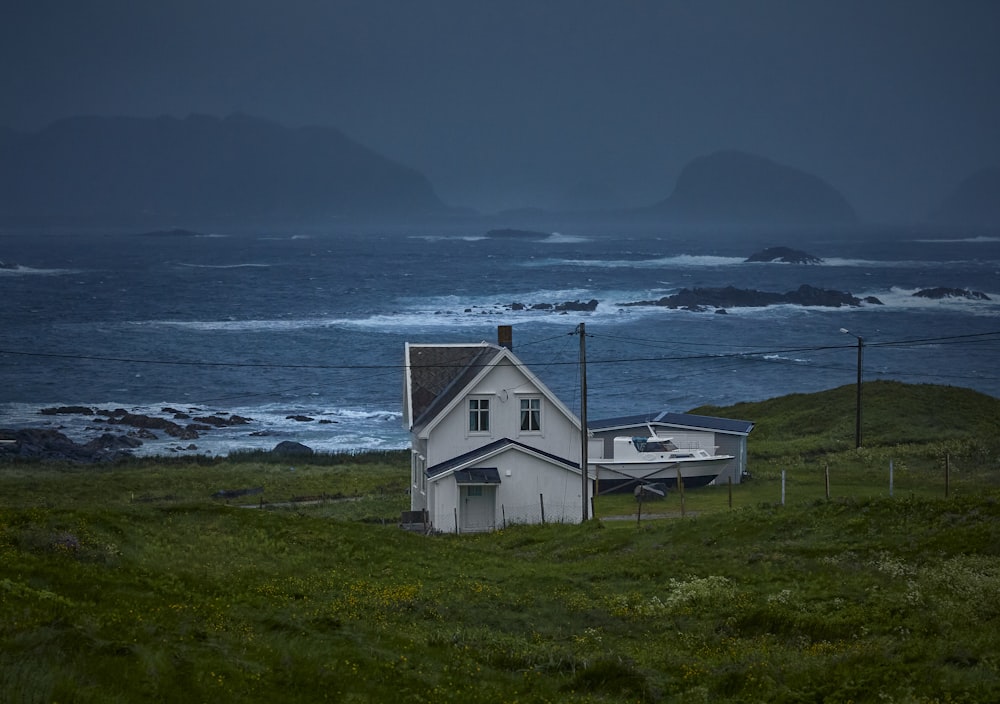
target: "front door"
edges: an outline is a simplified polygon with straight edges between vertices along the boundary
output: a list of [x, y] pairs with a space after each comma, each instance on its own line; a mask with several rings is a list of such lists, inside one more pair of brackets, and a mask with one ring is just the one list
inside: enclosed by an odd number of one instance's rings
[[465, 532], [481, 532], [494, 530], [495, 524], [495, 486], [475, 485], [460, 486], [460, 531]]

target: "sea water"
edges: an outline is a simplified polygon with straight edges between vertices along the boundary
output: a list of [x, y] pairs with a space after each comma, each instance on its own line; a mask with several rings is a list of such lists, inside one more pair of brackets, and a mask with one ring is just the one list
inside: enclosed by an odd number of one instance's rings
[[[0, 428], [50, 427], [83, 441], [110, 428], [89, 415], [42, 415], [43, 408], [71, 405], [168, 417], [164, 407], [195, 415], [241, 415], [252, 423], [207, 432], [192, 443], [164, 436], [144, 443], [138, 454], [187, 453], [224, 454], [235, 449], [268, 448], [289, 439], [326, 451], [403, 448], [408, 442], [401, 415], [404, 343], [495, 342], [497, 325], [513, 325], [515, 354], [576, 413], [581, 405], [580, 324], [585, 322], [589, 419], [664, 410], [677, 411], [828, 389], [857, 381], [857, 336], [864, 338], [863, 378], [961, 386], [1000, 396], [1000, 235], [914, 228], [801, 236], [792, 231], [720, 236], [680, 229], [640, 234], [559, 234], [536, 239], [493, 239], [479, 232], [399, 234], [206, 233], [202, 236], [157, 236], [103, 232], [0, 231]], [[877, 298], [882, 303], [836, 308], [787, 305], [699, 312], [623, 304], [658, 299], [684, 288], [729, 286], [785, 293], [803, 284]], [[796, 247], [824, 260], [818, 265], [744, 262], [756, 250], [779, 245]], [[980, 291], [989, 299], [921, 298], [912, 294], [933, 286]], [[557, 311], [545, 304], [598, 300], [593, 311]]]

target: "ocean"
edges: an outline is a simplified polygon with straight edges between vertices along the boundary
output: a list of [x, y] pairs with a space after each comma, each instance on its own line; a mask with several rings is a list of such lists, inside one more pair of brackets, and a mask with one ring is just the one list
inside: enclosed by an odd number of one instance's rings
[[[487, 237], [481, 232], [401, 234], [210, 233], [194, 236], [99, 232], [30, 232], [7, 228], [0, 235], [0, 428], [57, 428], [79, 442], [124, 426], [108, 427], [99, 412], [115, 410], [171, 418], [175, 410], [195, 417], [240, 415], [252, 422], [202, 432], [198, 439], [181, 441], [154, 431], [135, 454], [224, 454], [239, 449], [269, 449], [284, 439], [301, 442], [321, 452], [406, 448], [401, 416], [404, 343], [496, 342], [498, 325], [513, 325], [513, 350], [571, 409], [580, 409], [580, 322], [585, 325], [589, 419], [663, 410], [681, 411], [855, 384], [857, 371], [857, 335], [864, 339], [863, 378], [962, 386], [1000, 397], [1000, 235], [919, 228], [856, 231], [804, 236], [793, 231], [736, 235], [678, 229], [656, 233], [553, 234], [537, 239]], [[655, 300], [684, 288], [729, 286], [775, 292], [793, 291], [803, 284], [876, 298], [882, 303], [834, 308], [790, 304], [700, 312], [624, 303]], [[768, 246], [792, 246], [822, 259], [821, 264], [747, 263], [745, 258]], [[913, 294], [936, 286], [982, 292], [986, 298], [924, 298]], [[42, 409], [84, 405], [95, 414], [42, 414]], [[594, 310], [558, 310], [560, 303], [597, 300]]]

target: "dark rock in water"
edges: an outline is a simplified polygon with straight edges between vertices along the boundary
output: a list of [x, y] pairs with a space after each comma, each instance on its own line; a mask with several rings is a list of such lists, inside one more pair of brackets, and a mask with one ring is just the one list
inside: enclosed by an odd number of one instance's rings
[[986, 294], [982, 292], [963, 289], [940, 287], [923, 289], [914, 293], [913, 296], [931, 299], [960, 298], [971, 300], [991, 300]]
[[139, 447], [143, 444], [140, 439], [126, 435], [117, 435], [110, 433], [106, 433], [87, 442], [83, 447], [99, 452], [104, 451], [111, 451], [130, 450]]
[[574, 311], [587, 312], [596, 310], [600, 302], [594, 298], [588, 301], [567, 301], [558, 303], [542, 302], [527, 304], [520, 302], [515, 302], [505, 305], [497, 304], [498, 307], [511, 311], [531, 311], [562, 312]]
[[734, 287], [682, 289], [676, 293], [653, 301], [642, 301], [623, 303], [622, 306], [657, 306], [701, 312], [714, 308], [717, 312], [721, 309], [740, 307], [765, 307], [773, 305], [786, 304], [829, 307], [860, 306], [862, 301], [849, 293], [818, 288], [803, 284], [798, 289], [784, 293], [765, 292], [751, 289], [738, 289]]
[[781, 246], [782, 247], [770, 247], [755, 253], [745, 260], [745, 262], [776, 262], [806, 264], [819, 264], [824, 261], [820, 258], [799, 250]]
[[878, 298], [874, 296], [868, 296], [863, 299], [864, 303], [875, 305], [884, 305], [884, 303]]
[[61, 406], [59, 407], [54, 407], [44, 408], [39, 411], [41, 415], [96, 415], [93, 409], [89, 407], [79, 406]]
[[727, 310], [723, 308], [722, 308], [715, 310], [715, 313], [718, 314], [722, 315], [729, 314]]
[[155, 430], [162, 430], [171, 436], [181, 439], [195, 439], [199, 437], [198, 430], [210, 430], [210, 426], [202, 426], [190, 425], [186, 427], [180, 425], [171, 420], [149, 416], [142, 414], [133, 414], [118, 408], [115, 412], [105, 412], [100, 414], [108, 416], [108, 422], [114, 424], [121, 424], [142, 429]]
[[194, 417], [195, 421], [207, 424], [216, 427], [229, 427], [235, 425], [241, 425], [249, 423], [252, 419], [247, 418], [236, 415], [232, 415], [227, 418], [223, 418], [215, 415], [211, 416]]
[[275, 446], [272, 450], [272, 454], [285, 455], [310, 455], [314, 454], [313, 449], [301, 443], [290, 441], [282, 441]]
[[544, 239], [550, 237], [550, 233], [546, 232], [530, 230], [503, 228], [505, 229], [496, 229], [490, 230], [486, 233], [488, 237], [495, 238], [537, 239]]
[[560, 303], [555, 306], [556, 311], [595, 311], [599, 303], [596, 299], [592, 299], [587, 302], [575, 301]]
[[19, 267], [15, 263], [2, 260], [0, 260], [0, 269], [16, 269]]
[[293, 420], [299, 422], [312, 422], [316, 419], [305, 415], [290, 415], [286, 416], [286, 420]]

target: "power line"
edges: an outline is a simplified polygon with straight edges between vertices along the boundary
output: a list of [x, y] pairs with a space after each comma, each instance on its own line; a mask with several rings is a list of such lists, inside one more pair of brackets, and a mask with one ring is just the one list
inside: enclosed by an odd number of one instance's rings
[[[254, 362], [221, 362], [198, 360], [170, 360], [43, 352], [34, 352], [0, 349], [0, 354], [87, 361], [176, 366], [318, 370], [389, 370], [404, 369], [406, 364], [297, 364]], [[854, 344], [804, 346], [765, 350], [757, 348], [739, 352], [627, 357], [589, 360], [588, 365], [620, 364], [646, 362], [700, 361], [727, 360], [765, 361], [760, 357], [799, 352], [817, 352], [833, 350], [854, 349]], [[991, 332], [878, 342], [866, 342], [867, 347], [920, 346], [935, 344], [962, 344], [1000, 341], [1000, 331]], [[564, 361], [554, 360], [533, 363], [534, 367], [578, 365], [578, 359]], [[562, 338], [563, 334], [520, 345], [522, 347]], [[464, 365], [433, 365], [442, 368]], [[571, 336], [576, 332], [564, 333]]]

